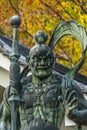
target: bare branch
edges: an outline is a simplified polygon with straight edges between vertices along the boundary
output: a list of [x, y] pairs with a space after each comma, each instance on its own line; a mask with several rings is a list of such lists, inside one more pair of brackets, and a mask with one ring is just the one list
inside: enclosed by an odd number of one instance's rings
[[86, 8], [84, 3], [83, 2], [80, 4], [81, 10], [82, 8], [83, 12], [87, 14], [87, 8]]
[[[66, 60], [70, 62], [70, 66], [73, 67], [74, 65], [74, 64], [70, 56], [71, 55], [68, 55], [64, 48], [59, 44], [59, 45], [63, 52], [67, 57], [68, 58], [64, 58], [69, 60]], [[63, 43], [62, 39], [61, 42], [62, 43]], [[63, 58], [62, 57], [62, 59], [63, 59]]]
[[22, 31], [23, 31], [29, 36], [33, 39], [32, 33], [31, 35], [26, 29], [25, 29], [21, 27], [20, 27]]
[[59, 20], [64, 20], [60, 14], [58, 10], [56, 10], [46, 3], [42, 0], [39, 0], [43, 5], [49, 9], [54, 13], [61, 19]]
[[82, 10], [86, 15], [87, 13], [87, 8], [85, 7], [86, 3], [84, 0], [77, 0], [77, 2], [75, 0], [71, 1], [76, 4], [77, 4], [78, 1], [78, 3], [79, 5]]
[[73, 19], [74, 19], [70, 13], [65, 9], [59, 0], [56, 0], [58, 3], [62, 8], [65, 12], [66, 13]]
[[12, 7], [12, 8], [15, 12], [15, 13], [19, 14], [19, 12], [17, 8], [18, 7], [15, 7], [11, 0], [8, 0], [10, 4]]

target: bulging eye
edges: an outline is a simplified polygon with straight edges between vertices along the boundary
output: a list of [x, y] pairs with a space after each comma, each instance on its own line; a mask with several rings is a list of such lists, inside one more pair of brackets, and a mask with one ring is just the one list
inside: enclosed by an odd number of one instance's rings
[[34, 58], [35, 63], [36, 62], [40, 62], [42, 60], [39, 58]]

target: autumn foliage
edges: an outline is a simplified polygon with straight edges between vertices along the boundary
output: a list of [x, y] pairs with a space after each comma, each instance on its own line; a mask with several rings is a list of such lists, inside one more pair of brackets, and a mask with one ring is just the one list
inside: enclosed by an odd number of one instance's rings
[[[4, 0], [0, 0], [0, 33], [9, 37], [12, 38], [12, 29], [9, 23], [10, 17], [14, 15], [18, 15], [21, 17], [22, 21], [22, 23], [19, 29], [19, 42], [27, 46], [31, 47], [34, 45], [33, 36], [38, 30], [42, 30], [46, 32], [49, 36], [48, 43], [53, 31], [56, 26], [59, 22], [73, 19], [77, 21], [77, 23], [78, 23], [85, 27], [86, 31], [87, 29], [87, 0]], [[57, 57], [58, 62], [59, 62], [69, 67], [73, 67], [76, 63], [77, 64], [81, 57], [81, 48], [80, 43], [75, 37], [71, 36], [65, 36], [65, 37], [61, 39], [59, 45], [56, 46], [54, 50], [55, 54], [58, 58]], [[85, 63], [80, 71], [82, 73], [86, 75], [87, 75], [87, 57]]]

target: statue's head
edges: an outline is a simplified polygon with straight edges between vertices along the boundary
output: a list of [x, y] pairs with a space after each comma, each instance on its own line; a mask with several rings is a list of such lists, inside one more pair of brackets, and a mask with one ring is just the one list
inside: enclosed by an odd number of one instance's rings
[[51, 48], [48, 47], [45, 43], [47, 39], [47, 35], [41, 31], [42, 32], [39, 32], [34, 36], [37, 43], [30, 51], [29, 56], [29, 64], [32, 74], [37, 77], [43, 79], [41, 78], [45, 78], [51, 75], [52, 71], [53, 64], [54, 60], [53, 54]]

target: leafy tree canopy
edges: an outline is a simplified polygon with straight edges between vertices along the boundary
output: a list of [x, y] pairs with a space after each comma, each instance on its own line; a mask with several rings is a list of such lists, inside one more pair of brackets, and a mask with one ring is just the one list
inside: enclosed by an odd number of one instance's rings
[[[10, 26], [9, 21], [10, 17], [14, 15], [18, 15], [21, 17], [22, 21], [22, 23], [19, 29], [19, 42], [27, 46], [31, 47], [34, 45], [33, 36], [38, 30], [42, 30], [46, 32], [49, 36], [48, 43], [54, 29], [59, 22], [73, 19], [77, 21], [77, 23], [78, 23], [85, 27], [86, 31], [87, 29], [87, 0], [51, 0], [8, 0], [0, 0], [0, 12], [1, 10], [0, 17], [0, 33], [12, 38], [12, 29]], [[67, 66], [69, 67], [73, 67], [76, 63], [77, 64], [80, 59], [81, 55], [81, 47], [78, 41], [75, 37], [71, 36], [64, 36], [66, 37], [62, 38], [59, 45], [55, 47], [54, 51], [58, 58], [57, 57], [58, 62], [62, 63]], [[85, 63], [83, 66], [80, 71], [83, 74], [87, 75], [87, 57]]]

